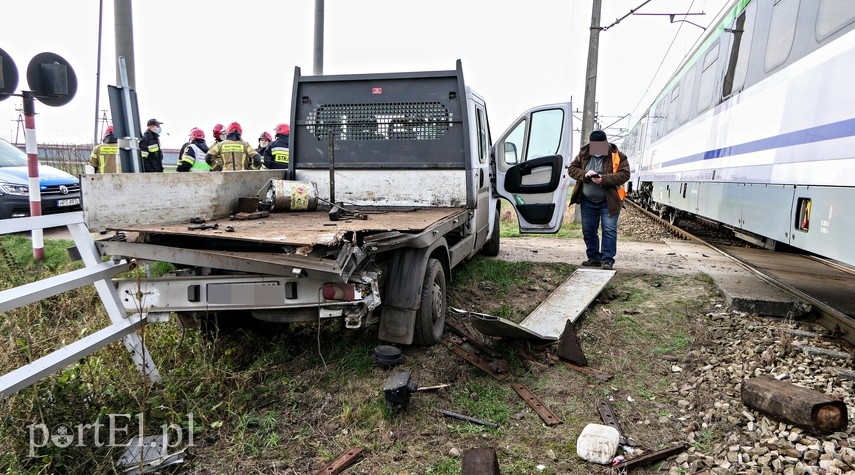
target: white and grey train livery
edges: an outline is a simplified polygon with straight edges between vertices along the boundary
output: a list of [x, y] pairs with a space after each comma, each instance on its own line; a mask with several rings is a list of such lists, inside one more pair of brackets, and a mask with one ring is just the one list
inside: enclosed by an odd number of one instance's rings
[[770, 248], [782, 243], [855, 266], [855, 245], [851, 244], [855, 226], [855, 30], [855, 0], [739, 0], [729, 4], [626, 137], [621, 147], [631, 160], [632, 176], [628, 191], [650, 208], [676, 220], [685, 212], [716, 221], [734, 229], [739, 236]]

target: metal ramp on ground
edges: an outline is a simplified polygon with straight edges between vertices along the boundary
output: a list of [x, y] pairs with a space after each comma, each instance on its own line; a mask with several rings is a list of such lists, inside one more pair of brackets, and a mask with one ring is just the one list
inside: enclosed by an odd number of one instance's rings
[[130, 265], [126, 260], [103, 262], [80, 212], [3, 220], [3, 228], [0, 234], [8, 234], [47, 228], [66, 226], [70, 232], [84, 264], [83, 268], [0, 292], [0, 312], [5, 312], [93, 283], [112, 323], [108, 326], [10, 372], [0, 376], [0, 401], [121, 338], [138, 369], [145, 374], [152, 384], [160, 382], [160, 375], [136, 330], [152, 315], [142, 312], [128, 316], [110, 279], [117, 274], [129, 269]]
[[469, 314], [472, 327], [487, 336], [550, 341], [558, 341], [564, 329], [567, 321], [575, 322], [608, 283], [615, 274], [614, 270], [578, 269], [530, 314], [519, 324], [500, 317], [457, 309], [451, 309], [458, 313]]

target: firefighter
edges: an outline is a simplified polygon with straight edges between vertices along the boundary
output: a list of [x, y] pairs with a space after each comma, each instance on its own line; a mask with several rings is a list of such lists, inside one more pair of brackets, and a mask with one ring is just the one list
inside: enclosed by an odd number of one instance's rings
[[250, 170], [254, 168], [260, 168], [262, 161], [261, 155], [248, 143], [241, 139], [242, 129], [239, 123], [233, 121], [228, 127], [226, 131], [226, 139], [212, 146], [206, 155], [205, 160], [215, 171]]
[[101, 144], [97, 145], [93, 150], [90, 157], [90, 165], [95, 169], [95, 173], [121, 173], [121, 163], [119, 159], [119, 149], [117, 143], [117, 139], [114, 135], [114, 130], [113, 126], [109, 126], [105, 131]]
[[225, 139], [224, 126], [221, 124], [216, 124], [213, 128], [213, 137], [214, 141], [211, 146], [221, 142]]
[[[287, 124], [279, 124], [274, 128], [275, 137], [274, 141], [270, 143], [265, 152], [264, 157], [264, 163], [266, 168], [271, 169], [289, 169], [289, 142], [290, 126]], [[289, 179], [287, 172], [284, 179]]]
[[163, 123], [155, 119], [149, 119], [147, 123], [147, 128], [139, 145], [143, 166], [143, 172], [163, 172], [163, 154], [161, 148], [159, 137], [162, 131], [161, 126]]
[[206, 163], [205, 158], [209, 148], [206, 143], [204, 132], [198, 128], [192, 128], [189, 134], [189, 141], [181, 154], [179, 163], [176, 170], [178, 172], [184, 172], [191, 171], [196, 172], [207, 171], [211, 171], [211, 166]]
[[271, 135], [265, 131], [258, 138], [259, 145], [256, 149], [260, 155], [264, 156], [266, 150], [270, 143], [271, 143], [272, 139]]

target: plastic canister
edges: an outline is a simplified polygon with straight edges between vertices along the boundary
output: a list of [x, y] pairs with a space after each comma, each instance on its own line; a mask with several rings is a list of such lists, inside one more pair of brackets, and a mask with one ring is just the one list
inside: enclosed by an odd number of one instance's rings
[[610, 464], [612, 461], [619, 445], [620, 435], [617, 429], [611, 426], [596, 424], [587, 424], [577, 439], [577, 455], [584, 460], [601, 464]]

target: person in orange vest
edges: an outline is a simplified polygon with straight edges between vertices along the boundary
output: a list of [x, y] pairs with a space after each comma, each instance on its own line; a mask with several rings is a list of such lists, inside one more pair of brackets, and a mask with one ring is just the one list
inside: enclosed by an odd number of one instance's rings
[[[616, 145], [609, 142], [605, 133], [601, 130], [594, 130], [590, 136], [590, 142], [582, 147], [579, 153], [568, 166], [568, 173], [576, 182], [572, 192], [570, 203], [580, 205], [583, 237], [586, 247], [586, 259], [581, 265], [588, 267], [598, 267], [612, 271], [616, 255], [618, 220], [625, 192], [623, 186], [630, 178], [630, 168], [626, 155], [619, 151]], [[602, 225], [602, 243], [597, 229]]]
[[101, 144], [97, 145], [93, 150], [90, 156], [90, 165], [95, 169], [95, 173], [121, 173], [121, 163], [119, 159], [119, 149], [117, 143], [117, 139], [114, 135], [114, 130], [113, 126], [109, 126], [105, 131]]
[[250, 170], [260, 167], [262, 160], [261, 156], [248, 142], [241, 140], [242, 129], [239, 123], [233, 121], [228, 127], [226, 131], [227, 135], [224, 141], [214, 144], [206, 155], [205, 160], [216, 172], [222, 170], [227, 171]]
[[192, 128], [189, 134], [189, 142], [182, 148], [183, 152], [181, 153], [179, 162], [176, 170], [177, 172], [198, 171], [210, 171], [211, 167], [206, 162], [205, 158], [209, 149], [205, 141], [205, 136], [203, 131], [198, 128]]

